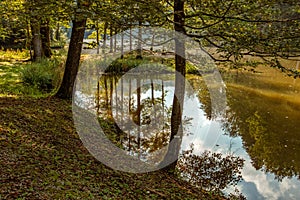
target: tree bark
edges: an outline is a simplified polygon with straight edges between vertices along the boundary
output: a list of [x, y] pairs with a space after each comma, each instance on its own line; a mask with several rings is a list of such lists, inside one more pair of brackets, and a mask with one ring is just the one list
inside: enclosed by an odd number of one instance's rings
[[107, 34], [108, 23], [106, 22], [105, 21], [104, 28], [104, 33], [103, 38], [104, 36], [103, 41], [103, 49], [105, 49], [106, 48]]
[[114, 37], [113, 35], [114, 41], [114, 52], [118, 51], [117, 50], [117, 30], [115, 27], [114, 32]]
[[113, 51], [113, 30], [112, 23], [110, 23], [110, 49], [109, 53], [112, 53]]
[[60, 41], [60, 25], [61, 24], [57, 23], [55, 34], [55, 37], [56, 41]]
[[51, 58], [52, 53], [51, 50], [50, 46], [51, 42], [50, 34], [49, 21], [50, 20], [45, 20], [42, 24], [40, 30], [42, 42], [42, 47], [44, 56], [48, 58]]
[[33, 60], [32, 49], [32, 39], [30, 35], [30, 23], [28, 23], [26, 27], [27, 36], [26, 43], [26, 49], [29, 49], [30, 57], [31, 62]]
[[96, 35], [97, 49], [97, 54], [101, 53], [100, 52], [99, 39], [99, 28], [98, 19], [96, 22]]
[[136, 119], [137, 125], [137, 137], [138, 153], [138, 157], [140, 160], [141, 156], [141, 108], [142, 110], [141, 105], [141, 81], [138, 77], [137, 80], [137, 114], [136, 112], [137, 116], [137, 121]]
[[[183, 135], [182, 118], [185, 88], [186, 59], [185, 58], [185, 46], [184, 41], [180, 40], [180, 36], [175, 39], [175, 65], [176, 69], [175, 86], [175, 93], [174, 93], [172, 110], [171, 119], [171, 132], [170, 141], [167, 153], [163, 162], [164, 163], [171, 163], [171, 164], [163, 169], [167, 171], [173, 173], [175, 170], [180, 150]], [[174, 0], [174, 27], [175, 31], [183, 34], [185, 33], [184, 24], [184, 0]], [[175, 159], [175, 161], [171, 162], [171, 161]]]
[[124, 33], [122, 30], [121, 35], [121, 59], [125, 58], [124, 57]]
[[32, 36], [33, 39], [32, 40], [34, 54], [33, 57], [33, 61], [38, 61], [44, 56], [42, 46], [42, 42], [40, 30], [40, 22], [38, 20], [34, 19], [35, 20], [31, 20], [31, 24]]
[[129, 37], [129, 50], [131, 53], [132, 49], [132, 25], [130, 21]]
[[137, 53], [136, 59], [143, 59], [142, 54], [142, 43], [141, 45], [142, 41], [142, 28], [141, 30], [142, 23], [140, 20], [139, 23], [138, 38]]
[[82, 47], [84, 37], [86, 21], [86, 17], [85, 19], [76, 20], [73, 20], [73, 24], [71, 37], [69, 47], [64, 74], [63, 80], [61, 85], [56, 95], [60, 98], [65, 99], [72, 99], [73, 89], [79, 66]]

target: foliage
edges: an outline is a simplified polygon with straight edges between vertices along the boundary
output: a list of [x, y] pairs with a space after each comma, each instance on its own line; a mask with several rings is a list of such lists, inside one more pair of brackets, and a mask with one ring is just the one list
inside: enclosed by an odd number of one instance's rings
[[282, 66], [279, 58], [288, 59], [296, 59], [299, 55], [299, 49], [300, 37], [299, 33], [300, 21], [299, 3], [291, 0], [285, 1], [265, 1], [267, 0], [253, 1], [236, 0], [224, 1], [219, 0], [213, 1], [207, 0], [201, 1], [187, 0], [186, 5], [185, 17], [186, 21], [185, 27], [188, 36], [195, 38], [204, 47], [210, 47], [205, 49], [214, 60], [219, 62], [228, 61], [239, 65], [240, 62], [244, 62], [243, 57], [250, 56], [260, 57], [263, 61], [271, 66], [276, 67], [285, 72], [289, 72], [296, 76], [300, 74], [293, 68]]
[[136, 57], [134, 53], [132, 54], [127, 55], [123, 58], [120, 58], [113, 61], [108, 67], [105, 71], [105, 72], [116, 73], [128, 72], [130, 70], [139, 67], [149, 68], [149, 70], [154, 71], [157, 69], [158, 71], [162, 72], [162, 68], [164, 69], [163, 71], [168, 72], [173, 71], [172, 68], [174, 67], [173, 62], [168, 59], [162, 58], [158, 56], [153, 56], [145, 55], [144, 59], [136, 59]]
[[225, 158], [221, 153], [214, 153], [207, 151], [203, 152], [201, 155], [197, 155], [193, 154], [193, 146], [192, 149], [183, 152], [179, 159], [178, 163], [178, 167], [181, 172], [183, 177], [193, 184], [201, 188], [208, 189], [206, 190], [220, 191], [226, 188], [226, 186], [232, 185], [236, 185], [242, 178], [241, 174], [241, 170], [244, 164], [244, 160], [238, 157], [235, 157], [231, 155], [227, 155]]
[[29, 85], [27, 86], [35, 87], [42, 91], [43, 92], [49, 92], [59, 85], [59, 62], [57, 59], [42, 59], [41, 61], [34, 63], [28, 64], [23, 66], [23, 68], [21, 72], [21, 78], [24, 84]]
[[29, 51], [25, 50], [22, 51], [18, 50], [9, 50], [3, 51], [5, 50], [0, 50], [0, 59], [1, 63], [2, 61], [6, 62], [10, 62], [12, 63], [17, 61], [21, 61], [25, 60], [29, 58]]
[[[141, 59], [136, 59], [135, 53], [127, 55], [123, 58], [119, 58], [113, 61], [108, 67], [105, 71], [105, 72], [110, 73], [120, 73], [127, 72], [132, 69], [143, 66], [145, 67], [149, 66], [153, 72], [154, 71], [156, 67], [158, 71], [165, 72], [173, 72], [175, 69], [175, 62], [174, 58], [165, 58], [155, 54], [153, 55], [147, 55], [147, 52], [144, 53], [144, 57], [141, 61]], [[186, 71], [187, 74], [199, 74], [199, 70], [196, 66], [189, 62], [187, 62]]]
[[24, 8], [21, 2], [23, 1], [1, 1], [0, 4], [0, 12], [2, 13], [2, 17], [0, 25], [0, 47], [2, 47], [6, 49], [12, 48], [16, 49], [20, 49], [24, 48], [26, 40], [26, 30], [27, 26], [26, 21], [22, 18], [21, 14]]

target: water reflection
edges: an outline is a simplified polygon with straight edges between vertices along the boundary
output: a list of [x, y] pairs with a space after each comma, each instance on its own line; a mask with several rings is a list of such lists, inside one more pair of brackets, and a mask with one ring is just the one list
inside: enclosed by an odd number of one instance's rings
[[[114, 126], [118, 128], [118, 136], [110, 139], [129, 153], [130, 155], [137, 156], [139, 159], [150, 162], [158, 163], [162, 161], [166, 152], [166, 148], [170, 139], [170, 125], [172, 106], [171, 104], [173, 96], [174, 85], [174, 76], [169, 75], [158, 77], [152, 76], [142, 79], [135, 76], [126, 75], [126, 77], [103, 75], [99, 82], [100, 86], [97, 91], [98, 99], [96, 106], [100, 121], [102, 125], [110, 121], [114, 121]], [[187, 125], [190, 119], [186, 116], [182, 123]], [[111, 137], [113, 131], [107, 131], [107, 136]]]
[[226, 135], [239, 139], [245, 150], [238, 154], [245, 154], [249, 161], [246, 165], [243, 173], [244, 181], [241, 185], [242, 190], [252, 199], [278, 199], [282, 198], [287, 199], [296, 199], [300, 195], [299, 191], [300, 187], [299, 181], [300, 167], [300, 162], [299, 158], [300, 152], [300, 127], [299, 123], [300, 115], [300, 97], [298, 93], [300, 87], [299, 80], [295, 80], [275, 71], [271, 70], [266, 71], [262, 68], [258, 68], [261, 73], [257, 74], [246, 72], [234, 72], [224, 74], [227, 85], [228, 111], [223, 119], [222, 128]]
[[[300, 127], [299, 123], [300, 115], [300, 97], [298, 91], [300, 91], [300, 84], [298, 80], [290, 79], [277, 72], [272, 73], [263, 71], [263, 73], [255, 74], [244, 72], [228, 72], [223, 76], [227, 86], [227, 111], [219, 122], [212, 113], [209, 90], [200, 76], [189, 76], [188, 79], [191, 86], [194, 90], [186, 89], [183, 113], [184, 125], [184, 134], [181, 146], [182, 151], [190, 150], [190, 144], [194, 146], [193, 154], [201, 156], [207, 150], [225, 155], [232, 155], [237, 156], [245, 160], [245, 165], [242, 171], [242, 182], [236, 187], [249, 199], [296, 199], [300, 194], [300, 184], [299, 180], [300, 170]], [[169, 142], [171, 110], [174, 91], [174, 75], [166, 75], [159, 77], [148, 77], [137, 79], [132, 75], [122, 79], [118, 76], [102, 75], [98, 85], [93, 89], [95, 94], [87, 93], [82, 97], [89, 101], [95, 97], [93, 103], [96, 108], [101, 126], [108, 138], [121, 148], [143, 160], [157, 163], [161, 162], [166, 152], [166, 147]], [[220, 138], [215, 138], [216, 133], [221, 133]]]

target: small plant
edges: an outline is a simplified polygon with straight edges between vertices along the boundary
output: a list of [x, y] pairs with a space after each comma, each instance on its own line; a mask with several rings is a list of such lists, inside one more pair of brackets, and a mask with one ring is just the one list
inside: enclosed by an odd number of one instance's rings
[[28, 86], [36, 88], [43, 92], [49, 92], [51, 91], [57, 86], [59, 77], [58, 72], [59, 61], [56, 59], [42, 59], [42, 60], [38, 62], [25, 65], [21, 71], [21, 78], [24, 84]]

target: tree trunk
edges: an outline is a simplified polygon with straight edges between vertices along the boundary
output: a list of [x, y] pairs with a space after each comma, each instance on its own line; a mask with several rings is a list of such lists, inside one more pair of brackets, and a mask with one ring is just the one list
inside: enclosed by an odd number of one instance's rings
[[55, 39], [58, 41], [60, 41], [60, 25], [61, 24], [57, 23], [56, 29], [55, 33], [56, 31], [55, 35]]
[[142, 28], [141, 30], [142, 23], [143, 22], [139, 21], [139, 26], [138, 35], [138, 39], [137, 54], [136, 59], [142, 59], [142, 43], [141, 45], [142, 39]]
[[113, 35], [114, 39], [114, 52], [118, 51], [117, 50], [117, 30], [115, 27], [114, 32], [114, 37]]
[[50, 34], [49, 21], [50, 20], [45, 20], [44, 24], [43, 22], [40, 29], [42, 42], [42, 47], [44, 56], [48, 58], [51, 58], [52, 53], [51, 50], [50, 46], [51, 42]]
[[102, 76], [104, 77], [104, 82], [105, 96], [105, 108], [107, 112], [107, 116], [109, 116], [109, 102], [108, 89], [107, 76], [106, 75]]
[[123, 59], [124, 55], [124, 33], [122, 30], [121, 35], [121, 59]]
[[113, 101], [112, 103], [113, 99], [113, 77], [109, 77], [110, 83], [110, 89], [109, 104], [109, 110], [108, 108], [109, 112], [108, 115], [110, 118], [111, 120], [113, 118], [112, 111], [112, 105]]
[[85, 31], [86, 19], [82, 19], [78, 20], [74, 19], [73, 22], [72, 32], [70, 41], [66, 64], [64, 75], [62, 83], [56, 95], [60, 98], [65, 99], [72, 99], [73, 89], [79, 66], [80, 58], [82, 47], [84, 36]]
[[140, 160], [141, 156], [141, 108], [142, 110], [141, 105], [141, 81], [138, 77], [137, 80], [137, 114], [136, 112], [137, 116], [137, 121], [136, 119], [137, 125], [137, 137], [138, 153], [138, 157]]
[[26, 43], [26, 49], [29, 49], [30, 57], [31, 62], [33, 60], [32, 49], [32, 39], [30, 35], [30, 23], [28, 23], [26, 27], [27, 36]]
[[[171, 164], [164, 168], [166, 171], [173, 173], [175, 170], [180, 150], [183, 135], [182, 118], [185, 88], [186, 59], [184, 58], [185, 52], [185, 45], [183, 41], [177, 38], [175, 40], [175, 64], [176, 68], [175, 87], [175, 93], [174, 93], [172, 110], [171, 119], [171, 131], [170, 142], [168, 147], [168, 151], [163, 162], [164, 163], [169, 163], [175, 159]], [[184, 0], [174, 0], [174, 27], [175, 31], [183, 34], [185, 33], [184, 26]]]
[[108, 24], [109, 23], [105, 22], [104, 27], [104, 33], [103, 38], [104, 36], [103, 41], [102, 52], [104, 55], [106, 47], [107, 36], [107, 32]]
[[33, 37], [32, 41], [34, 54], [33, 57], [33, 61], [38, 61], [44, 56], [43, 54], [42, 43], [40, 29], [40, 25], [39, 21], [35, 19], [36, 20], [31, 20], [32, 37]]
[[98, 19], [96, 22], [96, 35], [97, 49], [97, 54], [101, 53], [100, 52], [99, 45], [99, 28]]
[[129, 50], [131, 53], [132, 49], [132, 25], [130, 21], [129, 37]]
[[113, 28], [111, 23], [110, 26], [110, 49], [109, 53], [112, 53], [113, 51]]

